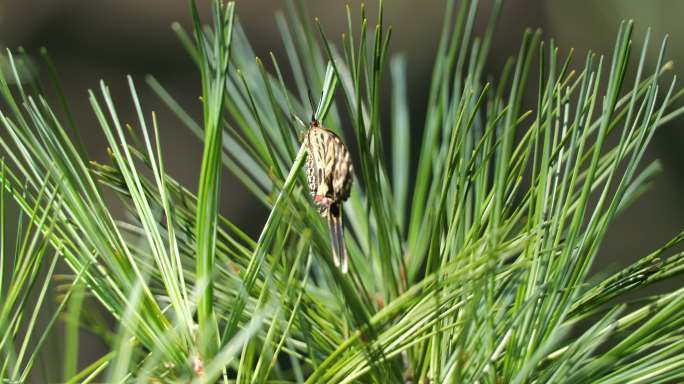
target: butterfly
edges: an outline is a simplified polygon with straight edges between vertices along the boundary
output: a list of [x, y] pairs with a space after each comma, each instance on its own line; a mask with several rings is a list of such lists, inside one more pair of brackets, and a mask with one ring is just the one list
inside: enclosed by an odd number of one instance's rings
[[336, 134], [322, 126], [319, 121], [313, 118], [303, 140], [308, 152], [306, 166], [308, 185], [313, 200], [323, 218], [327, 220], [328, 226], [331, 234], [332, 252], [334, 264], [345, 274], [348, 270], [348, 257], [344, 240], [342, 218], [342, 203], [348, 199], [351, 190], [353, 177], [353, 167], [350, 155], [346, 146]]

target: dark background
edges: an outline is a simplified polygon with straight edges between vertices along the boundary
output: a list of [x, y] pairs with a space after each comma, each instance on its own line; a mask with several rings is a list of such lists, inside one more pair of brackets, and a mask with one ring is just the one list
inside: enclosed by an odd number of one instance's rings
[[[0, 3], [0, 43], [11, 49], [22, 46], [35, 55], [40, 47], [47, 47], [57, 67], [79, 128], [92, 158], [106, 162], [105, 145], [88, 102], [87, 90], [99, 88], [98, 80], [104, 79], [111, 88], [123, 116], [134, 121], [125, 75], [132, 74], [142, 97], [144, 110], [158, 112], [168, 172], [192, 190], [196, 189], [202, 148], [198, 140], [178, 122], [145, 85], [143, 75], [152, 74], [200, 121], [199, 75], [169, 27], [173, 21], [180, 21], [186, 28], [190, 26], [188, 1], [181, 0], [9, 0]], [[563, 53], [572, 48], [576, 50], [575, 69], [582, 64], [587, 51], [591, 49], [601, 54], [610, 55], [620, 19], [636, 19], [635, 44], [639, 50], [647, 26], [653, 27], [649, 62], [654, 65], [660, 41], [666, 32], [671, 34], [668, 57], [674, 60], [676, 75], [684, 72], [684, 23], [680, 20], [684, 10], [684, 2], [676, 0], [506, 0], [486, 74], [497, 76], [506, 58], [516, 53], [525, 27], [543, 28], [545, 39], [555, 38]], [[614, 270], [631, 262], [661, 245], [680, 231], [684, 222], [684, 203], [680, 197], [684, 191], [683, 119], [679, 119], [662, 128], [656, 135], [645, 160], [660, 158], [664, 167], [654, 187], [612, 225], [595, 270]], [[393, 27], [391, 50], [395, 53], [405, 53], [408, 58], [410, 106], [414, 122], [423, 122], [431, 69], [443, 17], [444, 1], [426, 1], [393, 0], [385, 2], [385, 21]], [[272, 50], [283, 65], [287, 62], [274, 20], [274, 11], [286, 8], [280, 1], [266, 0], [237, 1], [237, 14], [257, 54], [263, 58]], [[246, 193], [230, 175], [223, 174], [222, 213], [254, 234], [258, 232], [268, 212]], [[308, 16], [320, 18], [328, 36], [338, 41], [346, 22], [344, 15], [346, 2], [307, 0]], [[85, 338], [95, 350], [86, 348], [83, 363], [91, 362], [104, 351], [97, 340]], [[210, 0], [198, 1], [203, 17], [208, 20]], [[480, 23], [486, 20], [490, 1], [483, 0]], [[375, 15], [376, 1], [368, 1], [369, 15]], [[418, 138], [422, 125], [416, 123], [411, 129]], [[358, 12], [359, 1], [348, 1], [353, 10]]]

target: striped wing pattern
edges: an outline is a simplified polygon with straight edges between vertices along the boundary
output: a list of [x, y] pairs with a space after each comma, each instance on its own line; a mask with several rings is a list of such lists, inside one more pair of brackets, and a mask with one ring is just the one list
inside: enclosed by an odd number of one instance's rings
[[353, 179], [353, 168], [349, 152], [338, 136], [326, 129], [312, 126], [306, 135], [308, 153], [307, 162], [307, 172], [309, 187], [312, 197], [318, 196], [329, 199], [329, 203], [340, 203], [348, 199]]

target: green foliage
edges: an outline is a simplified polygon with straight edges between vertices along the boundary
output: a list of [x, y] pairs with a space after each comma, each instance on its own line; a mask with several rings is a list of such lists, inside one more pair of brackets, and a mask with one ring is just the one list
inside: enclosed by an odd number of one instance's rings
[[[267, 64], [255, 56], [230, 3], [214, 2], [212, 25], [203, 27], [193, 5], [194, 37], [177, 24], [173, 28], [201, 73], [203, 121], [194, 121], [153, 76], [145, 81], [205, 146], [196, 196], [166, 172], [155, 113], [146, 112], [131, 78], [127, 79], [138, 120], [134, 126], [122, 124], [106, 84], [90, 94], [90, 102], [109, 147], [110, 164], [91, 163], [77, 137], [65, 98], [53, 110], [35, 79], [22, 78], [11, 53], [6, 54], [11, 75], [0, 77], [0, 91], [6, 103], [0, 117], [4, 131], [0, 143], [6, 155], [2, 175], [2, 251], [0, 261], [0, 330], [1, 376], [12, 382], [26, 381], [57, 315], [67, 308], [68, 328], [61, 381], [79, 382], [105, 379], [109, 382], [380, 383], [664, 382], [684, 379], [684, 289], [631, 301], [627, 295], [684, 271], [684, 255], [673, 251], [684, 238], [684, 231], [657, 250], [601, 281], [587, 276], [612, 221], [649, 187], [659, 163], [639, 166], [655, 130], [684, 111], [675, 105], [682, 93], [668, 77], [662, 42], [656, 69], [650, 74], [644, 63], [650, 38], [647, 34], [634, 78], [627, 70], [632, 52], [632, 22], [622, 23], [611, 58], [588, 53], [582, 66], [574, 70], [572, 50], [563, 61], [553, 41], [542, 41], [540, 30], [525, 32], [519, 51], [493, 81], [482, 80], [502, 1], [494, 1], [489, 23], [480, 38], [473, 33], [478, 1], [448, 2], [441, 41], [437, 52], [416, 168], [409, 162], [412, 137], [410, 110], [417, 101], [408, 99], [405, 58], [389, 54], [390, 29], [383, 24], [382, 5], [375, 21], [347, 7], [348, 29], [337, 47], [317, 21], [312, 25], [299, 3], [287, 2], [288, 13], [275, 15], [296, 89], [288, 90], [279, 59], [271, 55]], [[319, 94], [316, 118], [343, 137], [353, 152], [357, 179], [345, 210], [351, 271], [344, 275], [332, 265], [328, 230], [309, 200], [301, 167], [307, 152], [297, 139], [311, 113], [306, 90]], [[255, 241], [219, 212], [221, 167], [231, 172], [271, 213]], [[93, 318], [78, 291], [86, 291], [117, 319], [117, 332], [107, 340], [112, 350], [77, 373], [78, 322]], [[44, 330], [34, 326], [57, 262], [64, 261], [73, 272], [73, 281]], [[24, 214], [13, 254], [5, 244], [5, 196], [11, 196]], [[385, 67], [390, 68], [391, 111], [380, 110]], [[121, 198], [129, 215], [117, 218], [104, 196], [112, 192]], [[37, 285], [37, 306], [27, 304]], [[530, 91], [529, 79], [538, 79], [536, 92]]]

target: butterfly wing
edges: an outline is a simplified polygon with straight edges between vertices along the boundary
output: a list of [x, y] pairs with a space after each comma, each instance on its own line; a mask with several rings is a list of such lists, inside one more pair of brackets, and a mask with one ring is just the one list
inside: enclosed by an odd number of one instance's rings
[[331, 187], [330, 182], [332, 169], [334, 166], [330, 159], [331, 149], [328, 144], [327, 135], [325, 131], [321, 129], [311, 127], [307, 135], [307, 146], [308, 151], [307, 166], [309, 177], [309, 183], [310, 191], [314, 198], [319, 197], [319, 200], [315, 199], [318, 203], [320, 198], [327, 197], [331, 191]]

